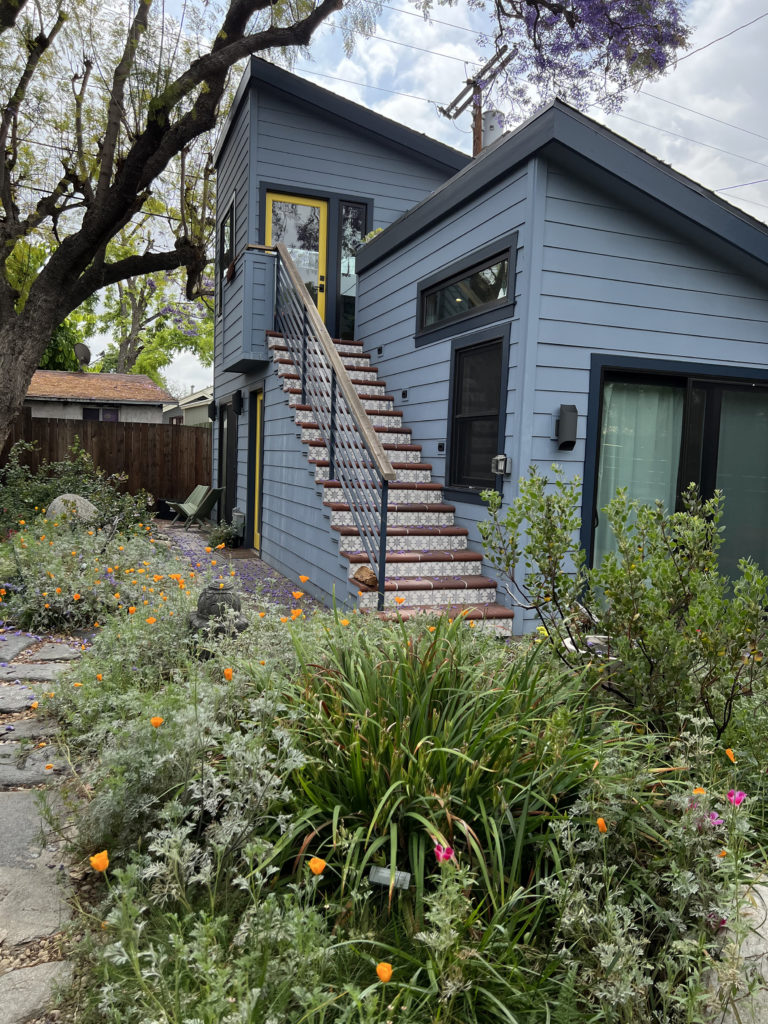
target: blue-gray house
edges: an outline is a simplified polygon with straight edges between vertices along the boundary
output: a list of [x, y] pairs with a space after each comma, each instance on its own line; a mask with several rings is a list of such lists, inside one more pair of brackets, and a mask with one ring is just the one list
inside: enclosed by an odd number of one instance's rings
[[[497, 486], [509, 501], [530, 464], [565, 463], [583, 479], [583, 543], [595, 557], [609, 545], [598, 511], [621, 485], [634, 497], [675, 505], [681, 488], [694, 479], [706, 494], [718, 486], [727, 492], [725, 566], [747, 553], [768, 567], [768, 228], [603, 127], [557, 101], [473, 160], [261, 61], [252, 60], [219, 144], [214, 477], [227, 488], [227, 518], [234, 503], [246, 514], [246, 543], [290, 577], [307, 574], [315, 594], [371, 608], [463, 606], [476, 616], [509, 614], [480, 553], [476, 522], [485, 515], [478, 491]], [[373, 227], [386, 229], [359, 249]]]

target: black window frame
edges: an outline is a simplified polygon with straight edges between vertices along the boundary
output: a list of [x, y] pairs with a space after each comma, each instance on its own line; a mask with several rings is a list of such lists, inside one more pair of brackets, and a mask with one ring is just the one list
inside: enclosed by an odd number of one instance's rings
[[468, 349], [485, 347], [495, 342], [501, 343], [497, 444], [497, 454], [505, 453], [506, 439], [506, 415], [508, 387], [510, 328], [508, 324], [485, 328], [453, 340], [451, 346], [445, 465], [444, 496], [447, 500], [476, 504], [483, 504], [480, 494], [482, 490], [495, 490], [503, 494], [503, 475], [495, 475], [495, 482], [480, 486], [472, 486], [456, 483], [453, 474], [455, 450], [454, 410], [456, 405], [457, 373], [458, 356]]
[[[474, 327], [498, 321], [500, 317], [513, 316], [515, 302], [516, 268], [518, 231], [512, 231], [473, 251], [417, 283], [417, 295], [415, 343], [416, 347], [453, 336], [458, 325], [471, 322]], [[508, 260], [508, 293], [505, 298], [483, 304], [431, 325], [424, 327], [425, 298], [436, 291], [504, 259]]]
[[[698, 458], [699, 466], [696, 481], [705, 499], [713, 494], [718, 462], [720, 402], [724, 391], [752, 391], [756, 388], [768, 391], [768, 371], [731, 366], [626, 357], [593, 355], [591, 360], [586, 443], [585, 450], [581, 544], [586, 553], [587, 565], [592, 566], [594, 551], [594, 536], [598, 517], [597, 496], [604, 386], [608, 380], [674, 384], [685, 389], [677, 488], [677, 510], [681, 508], [680, 495], [689, 482], [692, 467]], [[716, 397], [717, 403], [696, 423], [691, 397], [697, 387]]]

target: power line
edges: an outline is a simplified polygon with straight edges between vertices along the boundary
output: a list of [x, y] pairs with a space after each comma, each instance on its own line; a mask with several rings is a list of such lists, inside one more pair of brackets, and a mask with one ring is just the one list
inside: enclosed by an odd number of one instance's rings
[[752, 181], [740, 183], [736, 185], [726, 186], [712, 190], [716, 192], [731, 190], [737, 188], [751, 186], [768, 182], [768, 178], [763, 178]]
[[701, 146], [732, 157], [764, 167], [768, 167], [768, 163], [730, 151], [720, 147], [688, 137], [672, 130], [653, 125], [646, 122], [621, 113], [617, 113], [612, 115], [632, 122], [648, 128], [668, 134], [693, 144]]
[[471, 33], [476, 37], [481, 34], [479, 31], [466, 26], [459, 25], [431, 17], [431, 15], [426, 18], [420, 12], [409, 11], [387, 4], [380, 4], [381, 7], [387, 9], [414, 17], [431, 24], [436, 24]]
[[[386, 37], [378, 35], [375, 31], [372, 35], [365, 35], [364, 38], [378, 40], [393, 45], [400, 46], [446, 59], [450, 59], [463, 64], [471, 64], [477, 67], [482, 67], [481, 62], [444, 53]], [[340, 30], [341, 26], [332, 22], [327, 22], [326, 27], [336, 30]]]
[[425, 97], [372, 85], [365, 83], [357, 82], [311, 69], [297, 67], [295, 70], [305, 73], [333, 80], [338, 82], [355, 86], [366, 89], [370, 89], [404, 97], [423, 101], [432, 104], [438, 105], [438, 101]]
[[694, 109], [672, 100], [650, 93], [642, 89], [639, 91], [642, 95], [673, 106], [685, 111], [715, 122], [719, 124], [750, 135], [768, 142], [768, 137], [745, 127], [734, 124], [698, 110]]
[[705, 50], [713, 45], [754, 24], [768, 16], [768, 10], [762, 14], [751, 20], [708, 42], [676, 59], [674, 63], [678, 64], [684, 60]]

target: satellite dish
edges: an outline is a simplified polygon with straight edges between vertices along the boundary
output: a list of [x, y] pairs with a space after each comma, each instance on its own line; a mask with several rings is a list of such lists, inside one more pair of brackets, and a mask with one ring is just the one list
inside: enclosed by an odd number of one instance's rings
[[81, 368], [88, 365], [90, 361], [91, 355], [90, 349], [83, 343], [78, 342], [74, 346], [75, 355], [79, 365]]

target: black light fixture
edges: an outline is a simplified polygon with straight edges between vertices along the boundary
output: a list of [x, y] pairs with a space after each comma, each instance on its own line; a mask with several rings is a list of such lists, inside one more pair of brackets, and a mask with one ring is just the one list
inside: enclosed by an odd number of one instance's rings
[[563, 451], [570, 451], [574, 449], [577, 437], [578, 411], [576, 405], [569, 405], [561, 404], [555, 430], [558, 450]]
[[212, 400], [208, 406], [208, 416], [209, 420], [213, 421], [216, 419], [217, 411], [217, 404], [215, 400]]
[[243, 408], [243, 396], [241, 390], [238, 390], [232, 394], [232, 406], [234, 414], [237, 416], [241, 415]]

